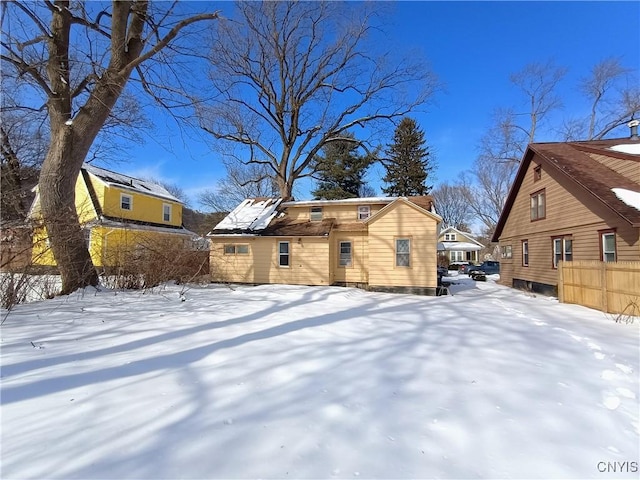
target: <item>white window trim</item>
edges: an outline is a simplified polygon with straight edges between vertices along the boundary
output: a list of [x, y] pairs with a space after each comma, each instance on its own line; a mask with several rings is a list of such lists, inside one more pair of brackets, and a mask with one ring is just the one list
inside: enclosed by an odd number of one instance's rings
[[[615, 232], [607, 232], [601, 234], [602, 252], [602, 262], [610, 262], [606, 258], [606, 254], [613, 254], [613, 258], [612, 262], [617, 262], [616, 241]], [[609, 236], [613, 237], [614, 247], [613, 251], [607, 251], [605, 247], [606, 247], [605, 237], [609, 237]]]
[[[170, 204], [163, 203], [162, 216], [164, 222], [171, 222], [172, 220], [172, 205]], [[165, 210], [168, 206], [168, 213], [169, 218], [167, 220], [165, 217]]]
[[362, 221], [368, 219], [371, 215], [371, 209], [369, 205], [361, 205], [363, 206], [358, 206], [357, 215], [358, 216], [358, 220]]
[[[290, 268], [291, 264], [291, 245], [290, 241], [278, 241], [278, 267], [281, 268]], [[287, 244], [287, 252], [286, 254], [281, 252], [281, 245], [283, 244]], [[288, 262], [287, 265], [283, 265], [281, 262], [282, 257], [286, 255], [288, 258], [287, 257]]]
[[[339, 248], [338, 263], [339, 267], [343, 268], [352, 267], [353, 265], [353, 242], [349, 240], [339, 241]], [[342, 262], [343, 257], [342, 256], [342, 245], [345, 244], [349, 244], [349, 252], [348, 263], [344, 264]]]
[[[120, 196], [120, 208], [121, 210], [132, 211], [133, 209], [133, 198], [130, 194], [121, 193]], [[126, 197], [129, 201], [129, 208], [124, 208], [123, 205], [123, 201]]]
[[445, 241], [457, 241], [457, 235], [454, 233], [445, 233]]
[[[529, 266], [530, 259], [529, 258], [530, 253], [529, 252], [529, 244], [528, 240], [526, 240], [521, 242], [522, 250], [522, 266], [527, 267]], [[526, 257], [526, 262], [525, 260]]]
[[[400, 268], [411, 268], [412, 263], [411, 260], [411, 237], [399, 237], [395, 239], [395, 267]], [[398, 253], [398, 241], [404, 241], [405, 239], [408, 243], [408, 253]], [[398, 265], [398, 255], [408, 255], [408, 265]]]

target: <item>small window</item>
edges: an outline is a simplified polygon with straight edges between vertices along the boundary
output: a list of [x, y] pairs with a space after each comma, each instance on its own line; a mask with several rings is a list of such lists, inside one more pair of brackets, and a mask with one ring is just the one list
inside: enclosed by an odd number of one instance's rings
[[236, 254], [239, 255], [248, 255], [249, 253], [249, 245], [245, 244], [241, 244], [236, 246]]
[[289, 245], [290, 247], [288, 240], [283, 242], [278, 242], [279, 262], [280, 267], [288, 268], [290, 265], [290, 252]]
[[313, 221], [321, 221], [323, 217], [323, 211], [322, 207], [311, 207], [310, 212], [310, 220]]
[[249, 245], [245, 244], [224, 244], [224, 255], [245, 255], [249, 254]]
[[524, 240], [523, 242], [522, 240], [522, 266], [529, 266], [529, 257], [528, 240]]
[[445, 241], [457, 241], [457, 237], [456, 233], [446, 233], [445, 236]]
[[534, 171], [534, 182], [541, 180], [542, 172], [542, 167], [543, 166], [539, 165], [535, 167], [534, 168], [533, 173]]
[[396, 266], [401, 267], [410, 267], [410, 239], [406, 238], [402, 238], [400, 239], [396, 239]]
[[539, 220], [545, 218], [546, 214], [545, 204], [546, 202], [545, 196], [545, 192], [546, 191], [542, 190], [531, 195], [531, 204], [530, 213], [531, 221]]
[[163, 221], [168, 222], [172, 221], [171, 220], [171, 216], [172, 206], [169, 204], [163, 204]]
[[559, 261], [572, 261], [572, 237], [558, 237], [552, 239], [553, 243], [553, 268], [557, 268]]
[[450, 251], [450, 258], [451, 262], [458, 262], [465, 261], [465, 252], [461, 251]]
[[512, 257], [512, 246], [510, 245], [506, 245], [501, 247], [501, 257], [507, 259], [511, 259]]
[[224, 247], [224, 254], [227, 255], [235, 255], [235, 245], [231, 244], [225, 244]]
[[131, 211], [132, 209], [132, 197], [129, 195], [125, 194], [121, 194], [121, 209]]
[[344, 267], [348, 267], [352, 266], [352, 243], [349, 241], [341, 241], [339, 244], [340, 249], [339, 266]]
[[369, 218], [370, 216], [370, 206], [358, 206], [358, 220], [365, 220]]
[[615, 232], [610, 231], [608, 232], [601, 232], [601, 241], [602, 261], [607, 262], [616, 262], [616, 243]]

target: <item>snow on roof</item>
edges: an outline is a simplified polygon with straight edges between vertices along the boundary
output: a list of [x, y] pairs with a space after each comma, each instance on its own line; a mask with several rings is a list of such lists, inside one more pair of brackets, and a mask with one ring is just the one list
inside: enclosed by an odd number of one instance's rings
[[612, 190], [617, 197], [624, 203], [640, 211], [640, 192], [637, 192], [622, 188], [613, 188]]
[[482, 247], [477, 244], [469, 242], [439, 242], [438, 246], [443, 248], [438, 250], [454, 251], [479, 251]]
[[632, 144], [624, 144], [616, 145], [609, 148], [617, 152], [618, 152], [636, 155], [640, 155], [640, 143], [634, 143]]
[[276, 214], [276, 210], [282, 199], [276, 199], [268, 198], [266, 199], [246, 199], [242, 202], [220, 222], [214, 227], [213, 231], [226, 230], [244, 230], [255, 231], [265, 229]]
[[182, 201], [175, 197], [165, 187], [153, 182], [140, 180], [129, 176], [114, 172], [88, 164], [83, 164], [83, 169], [94, 175], [107, 184], [131, 190], [177, 202], [182, 204]]

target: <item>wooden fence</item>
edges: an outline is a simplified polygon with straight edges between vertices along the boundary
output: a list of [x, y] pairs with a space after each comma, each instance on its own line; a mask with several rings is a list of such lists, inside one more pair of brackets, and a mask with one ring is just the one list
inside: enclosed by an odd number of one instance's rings
[[640, 262], [569, 261], [571, 262], [559, 262], [558, 269], [558, 297], [561, 302], [577, 304], [601, 310], [602, 312], [632, 315], [640, 315]]

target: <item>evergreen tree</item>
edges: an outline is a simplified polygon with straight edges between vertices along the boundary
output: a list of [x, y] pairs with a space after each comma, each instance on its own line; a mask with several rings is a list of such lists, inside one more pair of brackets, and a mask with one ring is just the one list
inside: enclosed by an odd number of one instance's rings
[[[315, 199], [321, 199], [332, 200], [358, 197], [360, 192], [365, 184], [364, 178], [367, 169], [373, 161], [369, 155], [361, 155], [357, 154], [358, 144], [355, 140], [333, 140], [322, 148], [323, 156], [316, 157], [315, 164], [316, 173], [314, 177], [318, 180], [317, 188], [312, 193]], [[347, 133], [344, 137], [354, 139], [353, 134]]]
[[389, 186], [382, 189], [385, 194], [392, 196], [413, 196], [428, 195], [433, 185], [427, 185], [426, 180], [435, 167], [430, 158], [430, 152], [425, 145], [424, 132], [419, 129], [415, 120], [405, 116], [401, 121], [394, 133], [394, 142], [388, 146], [387, 152], [388, 158], [382, 161], [387, 173], [382, 180]]

